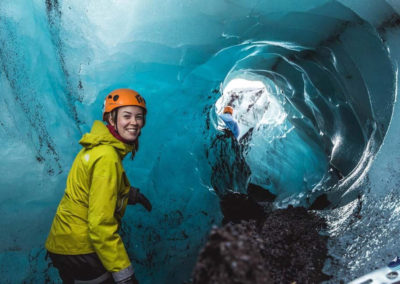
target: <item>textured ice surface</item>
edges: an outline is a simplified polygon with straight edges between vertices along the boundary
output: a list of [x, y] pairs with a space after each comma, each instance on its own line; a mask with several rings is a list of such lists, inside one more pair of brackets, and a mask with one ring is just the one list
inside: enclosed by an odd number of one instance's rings
[[[141, 137], [141, 150], [134, 161], [124, 161], [131, 183], [141, 188], [152, 201], [154, 209], [150, 215], [137, 207], [128, 209], [123, 228], [127, 247], [141, 283], [180, 283], [188, 279], [197, 253], [211, 225], [220, 221], [218, 199], [211, 186], [211, 169], [207, 152], [217, 132], [216, 103], [226, 85], [236, 77], [262, 81], [277, 104], [272, 116], [260, 111], [269, 100], [265, 96], [252, 114], [262, 119], [256, 123], [269, 126], [242, 138], [247, 150], [249, 167], [254, 171], [253, 181], [268, 188], [266, 175], [274, 186], [271, 190], [279, 194], [277, 206], [311, 203], [320, 192], [326, 192], [335, 208], [325, 211], [331, 225], [331, 253], [333, 258], [325, 270], [334, 275], [333, 284], [340, 279], [349, 280], [384, 264], [399, 252], [397, 248], [400, 158], [399, 145], [400, 110], [396, 100], [398, 91], [398, 65], [400, 54], [400, 5], [397, 0], [375, 1], [356, 0], [258, 1], [137, 1], [18, 0], [0, 2], [0, 129], [1, 149], [0, 210], [1, 215], [0, 272], [2, 281], [11, 283], [57, 281], [57, 274], [45, 264], [43, 247], [55, 209], [63, 193], [66, 176], [74, 156], [79, 150], [78, 140], [101, 115], [102, 100], [107, 92], [118, 87], [131, 87], [142, 93], [148, 103], [149, 113], [146, 126]], [[242, 109], [243, 118], [250, 113]], [[244, 95], [244, 103], [252, 99]]]
[[[234, 89], [230, 91], [224, 90], [224, 94], [216, 103], [217, 112], [222, 111], [223, 106], [232, 105], [235, 109], [234, 116], [238, 122], [241, 133], [238, 138], [245, 147], [245, 159], [251, 169], [250, 182], [263, 187], [281, 198], [289, 196], [294, 193], [303, 193], [313, 189], [323, 178], [327, 170], [327, 160], [322, 147], [313, 141], [302, 136], [301, 131], [291, 123], [285, 110], [276, 95], [281, 96], [280, 92], [272, 92], [271, 88], [261, 87], [263, 88], [246, 87], [247, 83], [243, 82], [243, 87]], [[219, 127], [225, 127], [221, 121]]]

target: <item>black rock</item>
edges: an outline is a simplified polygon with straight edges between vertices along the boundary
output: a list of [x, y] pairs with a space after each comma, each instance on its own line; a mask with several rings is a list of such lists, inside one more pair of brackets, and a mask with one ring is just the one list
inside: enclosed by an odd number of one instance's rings
[[247, 191], [249, 196], [253, 199], [258, 202], [272, 202], [275, 200], [276, 196], [266, 189], [265, 189], [260, 186], [253, 184], [250, 183], [248, 186]]
[[326, 194], [321, 194], [323, 195], [318, 196], [309, 208], [311, 210], [322, 210], [327, 208], [331, 203], [328, 199]]
[[221, 210], [224, 216], [223, 224], [226, 224], [228, 222], [239, 222], [242, 220], [256, 219], [260, 219], [265, 218], [264, 208], [258, 204], [252, 199], [247, 196], [249, 195], [234, 192], [230, 192], [221, 198], [220, 203]]
[[252, 219], [238, 223], [229, 223], [220, 228], [213, 228], [209, 236], [209, 240], [201, 251], [193, 273], [193, 284], [240, 283], [246, 284], [277, 283], [319, 283], [330, 278], [321, 271], [327, 256], [327, 237], [320, 235], [319, 231], [326, 227], [324, 220], [302, 208], [292, 208], [276, 210], [269, 214], [263, 223]]

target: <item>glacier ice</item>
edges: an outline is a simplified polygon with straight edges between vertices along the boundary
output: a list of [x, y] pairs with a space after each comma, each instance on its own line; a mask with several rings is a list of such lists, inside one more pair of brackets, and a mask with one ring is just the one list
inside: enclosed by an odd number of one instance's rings
[[[66, 175], [79, 146], [77, 142], [95, 119], [100, 119], [103, 96], [116, 87], [133, 87], [145, 96], [149, 109], [147, 123], [141, 138], [141, 149], [134, 161], [125, 161], [125, 167], [132, 183], [142, 189], [153, 202], [154, 211], [149, 215], [139, 208], [130, 208], [125, 216], [123, 235], [141, 283], [178, 283], [188, 280], [198, 250], [204, 242], [210, 227], [221, 220], [217, 197], [211, 183], [211, 164], [214, 160], [207, 156], [214, 138], [218, 135], [216, 113], [219, 109], [217, 103], [229, 82], [236, 78], [261, 81], [272, 96], [270, 104], [276, 103], [274, 120], [260, 112], [267, 100], [259, 103], [254, 129], [261, 125], [271, 126], [243, 137], [249, 166], [256, 175], [249, 179], [268, 188], [263, 172], [266, 168], [275, 186], [270, 190], [279, 195], [277, 206], [311, 203], [318, 194], [326, 193], [333, 204], [331, 209], [323, 211], [330, 223], [332, 261], [325, 266], [336, 282], [340, 279], [347, 281], [386, 263], [397, 253], [400, 157], [399, 146], [398, 65], [400, 54], [400, 3], [396, 0], [375, 1], [353, 0], [307, 0], [294, 4], [290, 1], [154, 1], [100, 0], [94, 1], [58, 0], [0, 1], [0, 135], [3, 145], [1, 153], [0, 209], [1, 215], [0, 278], [10, 283], [57, 281], [57, 273], [45, 263], [43, 245], [56, 207], [63, 193]], [[329, 171], [333, 168], [339, 170], [345, 178], [336, 180]], [[283, 165], [276, 162], [285, 159], [289, 162]], [[247, 102], [252, 95], [243, 96]]]

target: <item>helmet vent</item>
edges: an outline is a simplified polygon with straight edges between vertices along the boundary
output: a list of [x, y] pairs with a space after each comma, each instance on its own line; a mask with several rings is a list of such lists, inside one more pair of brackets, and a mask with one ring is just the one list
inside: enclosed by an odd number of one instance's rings
[[138, 103], [143, 103], [144, 101], [144, 100], [140, 95], [136, 95], [136, 100], [137, 98]]
[[114, 101], [117, 101], [119, 97], [119, 95], [115, 95], [113, 98]]

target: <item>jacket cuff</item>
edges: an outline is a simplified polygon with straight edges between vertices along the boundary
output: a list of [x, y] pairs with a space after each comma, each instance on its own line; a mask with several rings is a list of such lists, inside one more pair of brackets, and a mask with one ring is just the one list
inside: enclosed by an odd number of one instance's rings
[[125, 279], [128, 278], [134, 274], [134, 270], [131, 264], [130, 266], [117, 272], [113, 272], [112, 275], [114, 279], [115, 282], [117, 282]]

